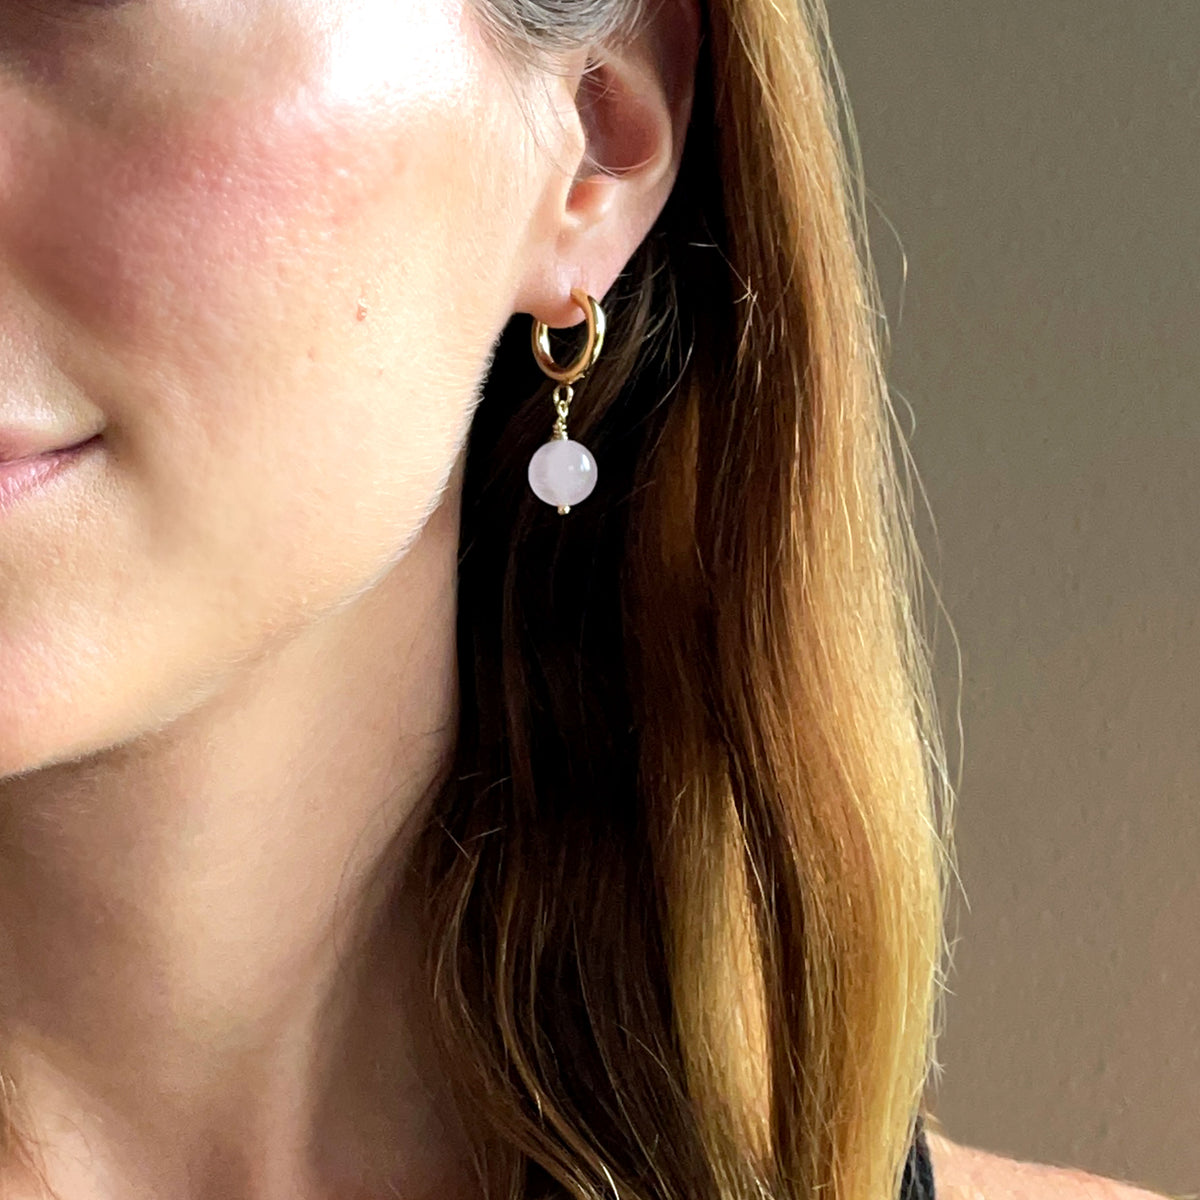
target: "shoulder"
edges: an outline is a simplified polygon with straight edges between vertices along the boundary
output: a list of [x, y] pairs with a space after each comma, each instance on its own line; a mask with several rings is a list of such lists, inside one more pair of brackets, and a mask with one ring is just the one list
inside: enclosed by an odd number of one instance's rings
[[1077, 1170], [1017, 1161], [969, 1147], [961, 1146], [927, 1128], [926, 1137], [932, 1163], [937, 1200], [1163, 1200], [1161, 1194]]

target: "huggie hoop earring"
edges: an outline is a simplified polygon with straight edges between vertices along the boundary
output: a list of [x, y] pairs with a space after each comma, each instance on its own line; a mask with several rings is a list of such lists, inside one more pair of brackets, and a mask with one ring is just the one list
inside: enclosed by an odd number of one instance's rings
[[560, 366], [554, 359], [549, 344], [549, 326], [539, 321], [534, 321], [531, 340], [535, 360], [546, 375], [560, 383], [570, 385], [579, 379], [594, 365], [602, 348], [606, 329], [606, 320], [604, 312], [596, 300], [579, 287], [571, 291], [572, 298], [586, 315], [587, 335], [585, 345], [572, 363], [565, 367]]
[[567, 417], [574, 394], [574, 385], [596, 362], [603, 344], [606, 326], [605, 314], [597, 301], [581, 288], [573, 288], [570, 296], [584, 312], [587, 322], [587, 335], [584, 347], [573, 361], [564, 368], [553, 359], [549, 344], [549, 326], [534, 320], [531, 338], [534, 357], [542, 371], [558, 383], [552, 395], [557, 415], [549, 441], [540, 447], [531, 458], [527, 473], [531, 488], [540, 499], [556, 507], [559, 514], [564, 515], [570, 511], [570, 507], [590, 495], [596, 485], [597, 471], [595, 460], [587, 448], [569, 438], [567, 432]]

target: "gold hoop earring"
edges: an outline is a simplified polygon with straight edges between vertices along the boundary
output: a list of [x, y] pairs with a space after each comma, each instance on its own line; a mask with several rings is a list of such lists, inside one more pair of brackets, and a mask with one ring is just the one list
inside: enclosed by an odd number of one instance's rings
[[567, 417], [574, 394], [574, 386], [594, 364], [602, 348], [606, 325], [605, 314], [597, 301], [581, 288], [573, 288], [570, 296], [585, 313], [587, 328], [585, 345], [573, 361], [564, 368], [554, 360], [549, 343], [549, 326], [534, 320], [531, 339], [534, 358], [543, 372], [557, 383], [553, 393], [553, 401], [557, 415], [549, 441], [540, 447], [531, 458], [528, 469], [529, 484], [536, 495], [563, 515], [594, 490], [597, 478], [596, 461], [587, 448], [568, 437]]

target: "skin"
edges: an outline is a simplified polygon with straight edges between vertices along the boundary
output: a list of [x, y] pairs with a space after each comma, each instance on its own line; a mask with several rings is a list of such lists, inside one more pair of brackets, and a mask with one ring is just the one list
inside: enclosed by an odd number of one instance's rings
[[[407, 838], [451, 747], [456, 718], [454, 595], [463, 445], [492, 345], [514, 313], [562, 326], [578, 322], [571, 287], [602, 297], [651, 226], [673, 185], [690, 107], [697, 24], [691, 0], [670, 0], [636, 41], [578, 50], [531, 79], [517, 78], [458, 0], [1, 0], [0, 26], [0, 425], [35, 421], [71, 442], [100, 432], [100, 447], [50, 486], [0, 513], [0, 1063], [20, 1126], [42, 1146], [45, 1179], [63, 1200], [235, 1198], [241, 1200], [451, 1199], [471, 1194], [461, 1138], [427, 1052], [426, 1013], [410, 990], [415, 897], [400, 884]], [[10, 1200], [43, 1194], [15, 1163], [0, 1180]], [[936, 1145], [938, 1171], [955, 1169], [951, 1142]]]
[[937, 1200], [1165, 1200], [1160, 1194], [1078, 1170], [1019, 1161], [957, 1144], [929, 1129], [926, 1135], [933, 1167]]
[[[458, 0], [131, 0], [122, 4], [8, 0], [0, 6], [0, 262], [3, 303], [1, 424], [36, 419], [76, 440], [101, 430], [100, 452], [0, 516], [0, 1045], [25, 1126], [44, 1145], [46, 1177], [66, 1200], [172, 1196], [282, 1200], [467, 1194], [460, 1144], [423, 1051], [424, 1013], [403, 986], [414, 953], [403, 890], [383, 911], [378, 880], [396, 876], [423, 794], [444, 764], [455, 726], [454, 589], [463, 444], [493, 343], [517, 312], [563, 327], [581, 319], [569, 289], [603, 295], [650, 227], [674, 181], [691, 99], [694, 11], [667, 6], [671, 52], [657, 26], [627, 47], [583, 49], [529, 79], [517, 78]], [[6, 1196], [41, 1194], [14, 1173]]]

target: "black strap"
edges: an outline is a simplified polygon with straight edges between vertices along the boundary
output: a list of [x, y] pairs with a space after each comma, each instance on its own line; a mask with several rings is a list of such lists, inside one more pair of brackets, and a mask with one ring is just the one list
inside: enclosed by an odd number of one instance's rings
[[935, 1200], [935, 1190], [931, 1157], [925, 1136], [923, 1118], [918, 1114], [914, 1137], [905, 1166], [901, 1185], [900, 1200]]

